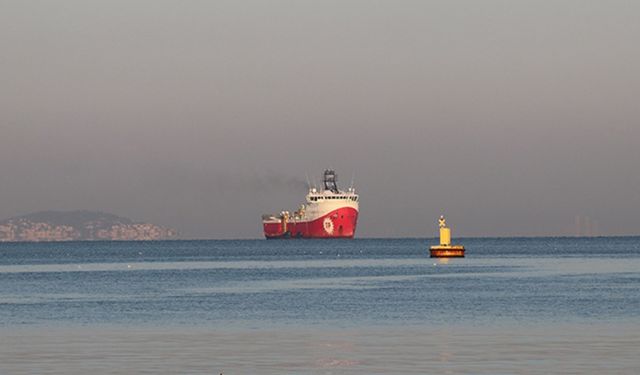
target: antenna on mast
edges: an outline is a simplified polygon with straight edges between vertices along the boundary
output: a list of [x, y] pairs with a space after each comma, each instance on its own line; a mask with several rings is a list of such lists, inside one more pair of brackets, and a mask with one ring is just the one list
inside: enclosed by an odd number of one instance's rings
[[305, 171], [305, 176], [308, 190], [309, 188], [310, 190], [312, 186], [311, 185], [309, 179], [308, 173], [306, 172]]
[[353, 171], [352, 170], [352, 175], [350, 187], [350, 190], [353, 190], [354, 180], [355, 176], [355, 172]]

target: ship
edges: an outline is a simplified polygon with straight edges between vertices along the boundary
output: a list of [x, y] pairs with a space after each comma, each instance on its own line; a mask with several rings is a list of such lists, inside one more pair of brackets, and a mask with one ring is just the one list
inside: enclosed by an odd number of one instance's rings
[[352, 185], [347, 191], [338, 190], [337, 176], [334, 170], [329, 169], [324, 171], [323, 178], [323, 189], [319, 190], [314, 187], [310, 187], [304, 203], [295, 212], [283, 211], [278, 214], [268, 214], [262, 216], [264, 234], [267, 239], [306, 238], [353, 238], [355, 234], [359, 210], [359, 197]]

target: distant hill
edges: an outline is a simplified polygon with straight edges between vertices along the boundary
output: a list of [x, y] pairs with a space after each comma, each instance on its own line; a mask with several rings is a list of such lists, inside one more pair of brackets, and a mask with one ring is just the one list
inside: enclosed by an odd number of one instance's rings
[[0, 221], [0, 241], [5, 242], [34, 241], [61, 241], [84, 240], [156, 240], [171, 239], [177, 237], [177, 232], [172, 229], [148, 223], [134, 222], [130, 219], [103, 212], [82, 210], [78, 211], [43, 211], [15, 217]]

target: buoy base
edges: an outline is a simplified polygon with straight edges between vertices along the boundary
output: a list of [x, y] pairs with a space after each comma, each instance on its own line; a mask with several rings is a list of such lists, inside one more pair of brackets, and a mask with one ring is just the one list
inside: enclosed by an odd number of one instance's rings
[[464, 246], [458, 245], [447, 246], [443, 246], [439, 245], [440, 246], [430, 246], [430, 257], [434, 258], [465, 257], [465, 250]]

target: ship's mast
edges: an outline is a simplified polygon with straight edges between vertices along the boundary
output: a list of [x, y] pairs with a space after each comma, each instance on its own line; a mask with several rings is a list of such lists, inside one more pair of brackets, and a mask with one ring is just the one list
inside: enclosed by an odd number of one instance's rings
[[330, 170], [328, 169], [324, 171], [324, 180], [323, 178], [324, 185], [324, 189], [332, 192], [338, 194], [339, 192], [337, 185], [337, 176], [334, 170]]

